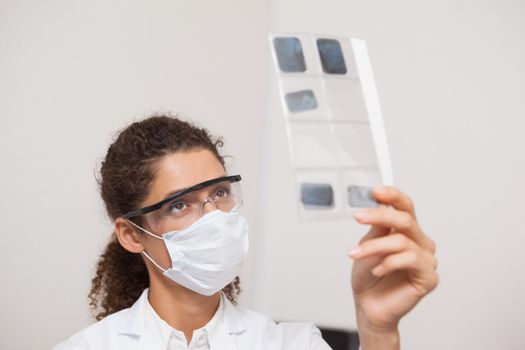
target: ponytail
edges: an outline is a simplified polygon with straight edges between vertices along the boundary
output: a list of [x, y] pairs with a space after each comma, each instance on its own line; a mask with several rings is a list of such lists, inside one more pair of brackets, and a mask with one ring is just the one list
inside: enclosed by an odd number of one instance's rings
[[147, 269], [143, 260], [139, 254], [129, 252], [122, 247], [113, 233], [111, 240], [107, 245], [98, 262], [95, 276], [92, 280], [91, 290], [89, 294], [90, 306], [96, 319], [100, 320], [109, 315], [116, 312], [129, 307], [137, 300], [142, 293], [144, 289], [149, 287], [149, 281]]

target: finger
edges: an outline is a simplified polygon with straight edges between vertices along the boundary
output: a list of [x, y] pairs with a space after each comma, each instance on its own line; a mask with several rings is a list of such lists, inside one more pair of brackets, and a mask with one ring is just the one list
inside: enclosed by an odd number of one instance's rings
[[353, 214], [357, 221], [363, 224], [393, 228], [395, 231], [400, 232], [406, 235], [424, 248], [434, 253], [435, 251], [435, 244], [431, 239], [422, 232], [415, 218], [406, 212], [398, 210], [392, 207], [384, 206], [373, 208], [363, 209]]
[[415, 218], [416, 217], [414, 204], [411, 198], [407, 195], [403, 193], [395, 187], [391, 186], [384, 186], [382, 187], [375, 187], [373, 191], [374, 197], [381, 203], [391, 205], [395, 208], [399, 210], [407, 212]]
[[418, 248], [415, 242], [410, 239], [405, 235], [401, 233], [395, 233], [383, 237], [371, 239], [361, 243], [355, 248], [349, 252], [350, 257], [357, 259], [379, 254], [386, 255], [400, 252], [408, 250], [414, 250]]
[[370, 272], [377, 277], [381, 277], [392, 273], [392, 272], [404, 270], [408, 272], [413, 286], [419, 291], [421, 295], [425, 295], [437, 286], [438, 278], [437, 274], [433, 267], [433, 258], [430, 253], [422, 250], [418, 251], [414, 250], [410, 250], [388, 256]]

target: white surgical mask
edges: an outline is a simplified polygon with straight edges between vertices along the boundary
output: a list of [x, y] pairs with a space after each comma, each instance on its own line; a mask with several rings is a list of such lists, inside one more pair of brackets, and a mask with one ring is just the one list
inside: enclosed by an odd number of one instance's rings
[[210, 296], [217, 292], [230, 283], [238, 275], [249, 247], [248, 226], [246, 219], [236, 210], [229, 212], [223, 212], [219, 210], [215, 210], [204, 215], [188, 227], [182, 230], [166, 232], [160, 237], [130, 222], [135, 226], [154, 237], [163, 240], [165, 244], [172, 262], [171, 268], [165, 269], [156, 263], [146, 252], [142, 252], [153, 264], [161, 270], [163, 274], [177, 283], [200, 294]]

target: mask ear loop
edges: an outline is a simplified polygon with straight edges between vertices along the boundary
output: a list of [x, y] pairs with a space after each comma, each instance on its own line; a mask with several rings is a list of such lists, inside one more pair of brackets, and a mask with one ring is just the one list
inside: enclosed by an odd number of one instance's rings
[[[147, 234], [153, 237], [158, 239], [163, 240], [163, 238], [156, 235], [139, 226], [130, 220], [127, 221], [137, 228], [141, 230]], [[140, 252], [153, 264], [160, 270], [164, 273], [164, 272], [168, 271], [167, 270], [163, 268], [157, 263], [144, 251]]]
[[130, 220], [128, 219], [127, 221], [137, 228], [141, 230], [151, 236], [158, 239], [163, 240], [163, 238], [156, 235], [139, 226]]
[[144, 251], [142, 252], [141, 252], [144, 256], [160, 270], [164, 273], [164, 272], [168, 271], [167, 270], [163, 268], [159, 265]]

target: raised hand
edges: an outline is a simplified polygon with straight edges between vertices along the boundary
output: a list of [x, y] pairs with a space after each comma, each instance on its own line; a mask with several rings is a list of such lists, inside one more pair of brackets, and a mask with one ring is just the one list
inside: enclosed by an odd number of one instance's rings
[[381, 187], [374, 190], [374, 195], [381, 204], [378, 208], [363, 209], [353, 215], [359, 223], [372, 225], [371, 229], [361, 240], [358, 246], [348, 254], [355, 260], [352, 271], [352, 286], [356, 308], [356, 313], [361, 343], [364, 350], [383, 349], [399, 349], [399, 335], [397, 329], [399, 320], [415, 306], [421, 299], [438, 285], [437, 262], [435, 255], [435, 243], [422, 230], [417, 221], [414, 206], [410, 198], [394, 187]]

